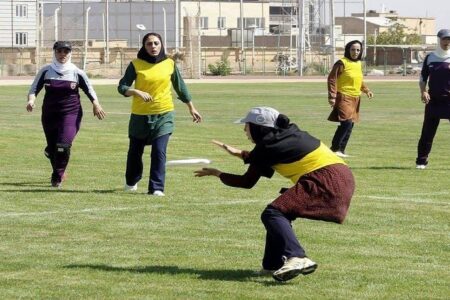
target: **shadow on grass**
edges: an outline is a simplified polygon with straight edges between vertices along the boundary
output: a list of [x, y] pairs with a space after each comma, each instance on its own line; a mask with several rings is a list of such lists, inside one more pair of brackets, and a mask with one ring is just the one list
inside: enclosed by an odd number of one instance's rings
[[98, 193], [102, 194], [107, 193], [114, 193], [123, 192], [123, 189], [109, 189], [101, 190], [97, 189], [91, 190], [76, 190], [66, 189], [63, 187], [58, 189], [50, 186], [48, 181], [37, 181], [33, 182], [0, 182], [0, 186], [15, 187], [8, 189], [2, 189], [1, 192], [12, 192], [35, 193], [47, 193], [51, 192], [70, 193]]
[[144, 273], [167, 274], [171, 275], [184, 274], [198, 275], [198, 279], [209, 280], [236, 281], [242, 282], [247, 281], [259, 282], [267, 285], [278, 284], [280, 283], [274, 281], [266, 282], [268, 281], [263, 282], [262, 279], [266, 280], [271, 278], [269, 277], [263, 277], [256, 274], [254, 270], [227, 270], [223, 269], [215, 270], [207, 270], [188, 268], [182, 268], [175, 266], [154, 266], [132, 267], [118, 267], [101, 264], [72, 264], [64, 266], [64, 268], [73, 269], [77, 269], [84, 268], [109, 272], [121, 272]]
[[351, 167], [351, 169], [361, 169], [378, 170], [412, 170], [416, 168], [412, 167], [408, 167], [390, 166], [374, 166], [370, 167]]

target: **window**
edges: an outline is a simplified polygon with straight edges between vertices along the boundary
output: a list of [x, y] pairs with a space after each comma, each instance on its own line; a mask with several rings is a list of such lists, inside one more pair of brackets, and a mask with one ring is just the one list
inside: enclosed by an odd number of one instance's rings
[[294, 7], [285, 6], [285, 7], [274, 6], [270, 6], [269, 9], [269, 14], [272, 15], [291, 15], [291, 14], [295, 15], [296, 13], [296, 8]]
[[208, 17], [200, 17], [199, 19], [200, 23], [200, 25], [199, 23], [201, 29], [208, 29]]
[[[264, 18], [256, 18], [251, 17], [247, 18], [244, 18], [244, 28], [264, 28]], [[238, 18], [238, 28], [240, 28], [241, 24], [241, 20], [242, 19]]]
[[220, 29], [226, 29], [226, 18], [224, 17], [218, 17], [217, 24], [217, 28]]
[[16, 5], [16, 17], [27, 17], [27, 5], [23, 5], [24, 4], [20, 5]]
[[15, 35], [15, 43], [16, 45], [20, 45], [22, 46], [27, 45], [27, 33], [25, 32], [16, 32]]

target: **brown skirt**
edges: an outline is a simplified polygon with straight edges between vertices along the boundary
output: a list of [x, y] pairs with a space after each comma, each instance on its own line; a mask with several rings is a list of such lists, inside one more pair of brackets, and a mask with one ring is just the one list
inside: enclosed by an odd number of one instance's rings
[[360, 97], [354, 97], [346, 95], [339, 93], [337, 93], [336, 101], [332, 111], [328, 118], [329, 121], [338, 122], [349, 120], [352, 120], [354, 123], [359, 121]]
[[343, 223], [346, 216], [355, 187], [355, 183], [353, 175], [350, 169], [345, 164], [334, 164], [317, 170], [302, 176], [296, 184], [281, 195], [271, 203], [271, 205], [289, 216], [333, 222], [339, 223]]

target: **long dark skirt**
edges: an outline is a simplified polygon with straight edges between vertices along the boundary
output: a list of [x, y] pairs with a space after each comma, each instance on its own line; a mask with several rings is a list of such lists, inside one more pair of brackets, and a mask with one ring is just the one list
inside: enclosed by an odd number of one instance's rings
[[298, 217], [339, 223], [343, 223], [346, 216], [355, 187], [355, 183], [353, 175], [350, 169], [345, 164], [334, 164], [317, 170], [302, 176], [294, 186], [289, 189], [273, 201], [271, 205], [286, 214], [295, 218]]

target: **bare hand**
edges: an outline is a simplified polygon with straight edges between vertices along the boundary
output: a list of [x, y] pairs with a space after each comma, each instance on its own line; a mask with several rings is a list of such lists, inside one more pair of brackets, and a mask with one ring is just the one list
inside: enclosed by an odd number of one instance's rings
[[149, 102], [153, 100], [153, 99], [149, 93], [142, 91], [138, 90], [134, 90], [135, 94], [142, 99], [143, 99], [144, 102]]
[[95, 116], [100, 120], [104, 119], [106, 115], [106, 114], [103, 110], [100, 104], [95, 104], [94, 102], [93, 107], [93, 112], [94, 116]]
[[421, 97], [422, 102], [426, 104], [428, 104], [430, 100], [430, 96], [428, 92], [427, 91], [423, 91], [425, 92], [422, 92]]
[[240, 158], [244, 157], [242, 155], [243, 151], [239, 149], [233, 147], [216, 140], [212, 140], [212, 143], [215, 144], [221, 148], [225, 150], [230, 154], [234, 156], [240, 157]]
[[28, 112], [32, 112], [35, 106], [34, 101], [28, 101], [26, 108]]
[[333, 108], [335, 104], [335, 100], [336, 102], [335, 98], [332, 98], [328, 99], [328, 101], [329, 105]]
[[202, 169], [195, 171], [194, 170], [195, 176], [196, 177], [213, 176], [219, 177], [222, 172], [220, 170], [213, 168], [202, 168]]
[[372, 91], [368, 91], [366, 94], [369, 99], [372, 99], [374, 95]]
[[190, 108], [190, 113], [193, 119], [193, 122], [196, 123], [200, 123], [202, 121], [202, 117], [198, 111], [194, 108], [192, 108], [191, 110]]

